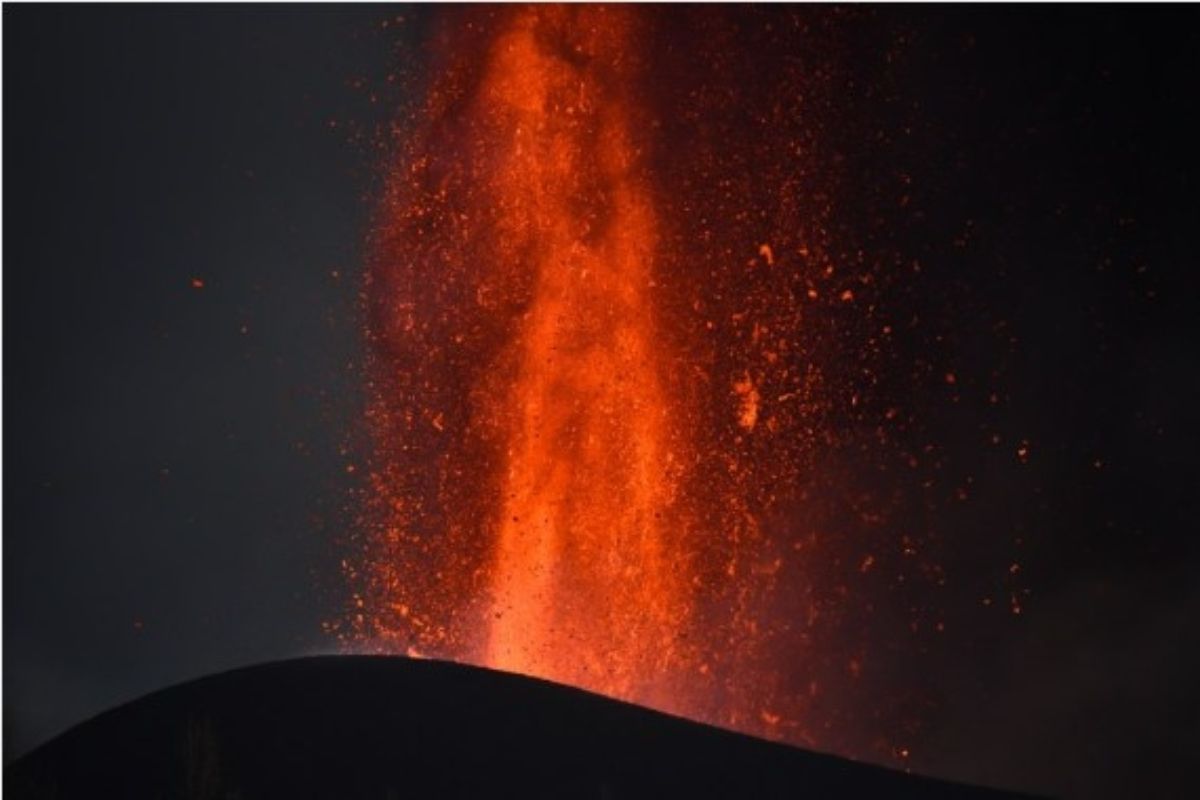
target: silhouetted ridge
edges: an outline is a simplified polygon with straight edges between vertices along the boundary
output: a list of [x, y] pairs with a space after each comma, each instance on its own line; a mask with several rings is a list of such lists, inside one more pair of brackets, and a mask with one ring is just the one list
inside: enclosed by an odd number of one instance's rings
[[595, 798], [703, 796], [708, 797], [813, 797], [984, 798], [1010, 795], [931, 780], [754, 739], [544, 681], [451, 663], [368, 656], [332, 656], [300, 659], [235, 670], [160, 691], [89, 720], [12, 764], [4, 773], [6, 795], [12, 798], [120, 797], [125, 798], [336, 798], [549, 796]]

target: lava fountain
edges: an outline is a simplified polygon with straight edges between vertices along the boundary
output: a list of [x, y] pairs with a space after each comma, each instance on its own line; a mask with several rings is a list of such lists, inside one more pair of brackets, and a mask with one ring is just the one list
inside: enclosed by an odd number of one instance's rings
[[[638, 63], [629, 56], [636, 19], [616, 9], [547, 7], [513, 12], [487, 37], [482, 65], [452, 65], [432, 100], [432, 123], [388, 205], [372, 287], [375, 329], [387, 352], [376, 366], [382, 392], [373, 411], [383, 442], [404, 448], [425, 446], [438, 455], [431, 462], [405, 457], [410, 473], [379, 476], [377, 494], [392, 504], [392, 536], [410, 543], [469, 536], [481, 545], [440, 552], [461, 570], [468, 558], [476, 581], [453, 598], [431, 585], [392, 608], [412, 621], [422, 647], [639, 701], [672, 704], [665, 683], [688, 612], [686, 575], [678, 572], [677, 542], [669, 525], [683, 441], [660, 373], [669, 366], [653, 301], [656, 221], [631, 91]], [[457, 626], [419, 616], [426, 591], [473, 620]], [[424, 487], [423, 469], [469, 482], [470, 501], [454, 496], [469, 487]], [[426, 501], [453, 533], [420, 529]], [[396, 576], [385, 579], [399, 598], [414, 592]]]
[[487, 664], [518, 672], [540, 675], [626, 697], [645, 699], [670, 659], [686, 608], [670, 556], [673, 549], [663, 517], [672, 499], [671, 409], [658, 376], [663, 366], [651, 298], [656, 231], [654, 213], [631, 128], [628, 49], [630, 20], [615, 12], [543, 10], [518, 15], [495, 43], [478, 97], [497, 124], [492, 203], [506, 216], [499, 222], [507, 241], [496, 256], [532, 275], [527, 304], [501, 358], [508, 384], [482, 402], [501, 423], [505, 445], [501, 461], [490, 592], [493, 609], [484, 656]]
[[[684, 21], [649, 8], [533, 6], [450, 11], [434, 37], [434, 76], [419, 107], [395, 126], [400, 147], [389, 160], [366, 279], [369, 459], [357, 550], [343, 562], [356, 594], [340, 635], [358, 649], [432, 655], [535, 675], [748, 731], [851, 751], [831, 730], [853, 727], [826, 697], [863, 675], [866, 624], [847, 634], [846, 620], [869, 613], [846, 602], [848, 584], [874, 564], [880, 499], [864, 489], [845, 502], [842, 453], [883, 438], [885, 410], [868, 388], [879, 326], [871, 314], [876, 271], [861, 254], [835, 253], [829, 218], [834, 177], [813, 112], [834, 89], [818, 67], [777, 55], [810, 34], [799, 17], [744, 9], [738, 23], [699, 8]], [[834, 530], [830, 518], [856, 518], [860, 536]], [[861, 333], [847, 335], [846, 310], [868, 308], [854, 317]], [[853, 409], [855, 425], [835, 425], [838, 409]]]

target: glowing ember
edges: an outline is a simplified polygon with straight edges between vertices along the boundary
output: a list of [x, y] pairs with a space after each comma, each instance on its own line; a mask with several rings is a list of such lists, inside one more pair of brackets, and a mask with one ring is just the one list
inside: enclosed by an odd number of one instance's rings
[[[907, 712], [877, 703], [887, 687], [866, 645], [894, 626], [908, 635], [935, 629], [916, 605], [900, 626], [876, 618], [874, 597], [944, 580], [923, 537], [887, 531], [882, 521], [901, 502], [883, 475], [937, 464], [937, 452], [903, 436], [911, 419], [885, 398], [882, 345], [898, 324], [879, 309], [887, 278], [882, 262], [838, 240], [832, 221], [838, 163], [819, 123], [837, 91], [827, 64], [794, 56], [796, 46], [819, 38], [796, 13], [700, 11], [686, 17], [638, 8], [540, 6], [451, 12], [435, 38], [438, 75], [422, 107], [396, 127], [404, 145], [391, 162], [367, 279], [371, 458], [359, 550], [343, 565], [357, 591], [343, 637], [356, 648], [453, 658], [553, 679], [748, 731], [855, 754], [900, 752], [892, 741], [860, 742]], [[868, 684], [877, 688], [856, 716], [844, 699]], [[925, 363], [921, 379], [934, 386], [957, 385]], [[897, 275], [909, 266], [894, 258], [885, 267]]]

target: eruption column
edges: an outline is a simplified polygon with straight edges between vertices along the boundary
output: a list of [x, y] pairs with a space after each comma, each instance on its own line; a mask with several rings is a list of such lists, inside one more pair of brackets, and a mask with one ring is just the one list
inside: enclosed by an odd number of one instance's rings
[[[895, 459], [913, 471], [910, 443], [892, 444], [892, 429], [904, 420], [878, 384], [886, 377], [881, 345], [897, 324], [879, 298], [886, 273], [856, 241], [837, 241], [832, 213], [841, 154], [821, 121], [834, 118], [842, 85], [820, 53], [828, 37], [811, 12], [747, 7], [708, 10], [546, 5], [445, 10], [431, 30], [432, 54], [420, 103], [394, 127], [398, 144], [373, 232], [364, 296], [368, 317], [367, 424], [371, 445], [356, 551], [343, 562], [356, 593], [347, 623], [332, 626], [357, 649], [430, 655], [544, 677], [736, 729], [857, 754], [877, 723], [890, 683], [866, 644], [890, 620], [875, 609], [896, 606], [895, 592], [941, 576], [909, 535], [896, 547], [887, 524]], [[860, 717], [842, 702], [873, 680]]]
[[492, 580], [493, 615], [485, 658], [489, 664], [648, 701], [646, 680], [663, 672], [683, 610], [671, 574], [663, 513], [670, 500], [668, 433], [669, 407], [660, 385], [651, 299], [655, 222], [650, 197], [640, 178], [623, 88], [627, 78], [625, 21], [612, 12], [584, 11], [573, 24], [560, 9], [523, 14], [495, 46], [483, 91], [487, 103], [502, 120], [503, 138], [495, 202], [533, 251], [530, 261], [536, 276], [532, 299], [510, 344], [515, 373], [493, 410], [506, 418], [506, 443]]
[[491, 12], [454, 28], [449, 66], [434, 88], [386, 204], [369, 281], [375, 354], [372, 413], [377, 449], [372, 502], [377, 516], [359, 628], [371, 639], [400, 643], [414, 634], [421, 651], [462, 658], [658, 705], [676, 706], [665, 686], [688, 612], [677, 527], [669, 524], [685, 444], [672, 427], [679, 415], [663, 386], [668, 347], [656, 333], [655, 284], [656, 221], [645, 165], [646, 126], [632, 100], [637, 76], [634, 18], [626, 9], [544, 6]]

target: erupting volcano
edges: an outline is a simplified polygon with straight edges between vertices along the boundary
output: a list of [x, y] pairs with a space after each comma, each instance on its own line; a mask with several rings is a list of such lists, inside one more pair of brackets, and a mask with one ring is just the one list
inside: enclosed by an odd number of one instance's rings
[[[870, 601], [848, 603], [846, 582], [872, 569], [885, 497], [846, 483], [847, 451], [880, 453], [897, 412], [874, 394], [876, 363], [890, 329], [877, 317], [878, 264], [860, 250], [836, 252], [830, 219], [837, 167], [819, 120], [834, 89], [820, 54], [793, 54], [817, 37], [797, 14], [696, 11], [686, 24], [650, 9], [540, 6], [449, 12], [434, 38], [434, 68], [420, 108], [399, 120], [371, 249], [366, 288], [371, 456], [357, 548], [344, 564], [356, 591], [350, 617], [338, 633], [357, 650], [425, 654], [534, 675], [751, 732], [845, 751], [851, 725], [831, 689], [860, 679], [869, 624], [847, 633], [842, 624], [870, 612]], [[832, 531], [830, 518], [854, 518]]]

